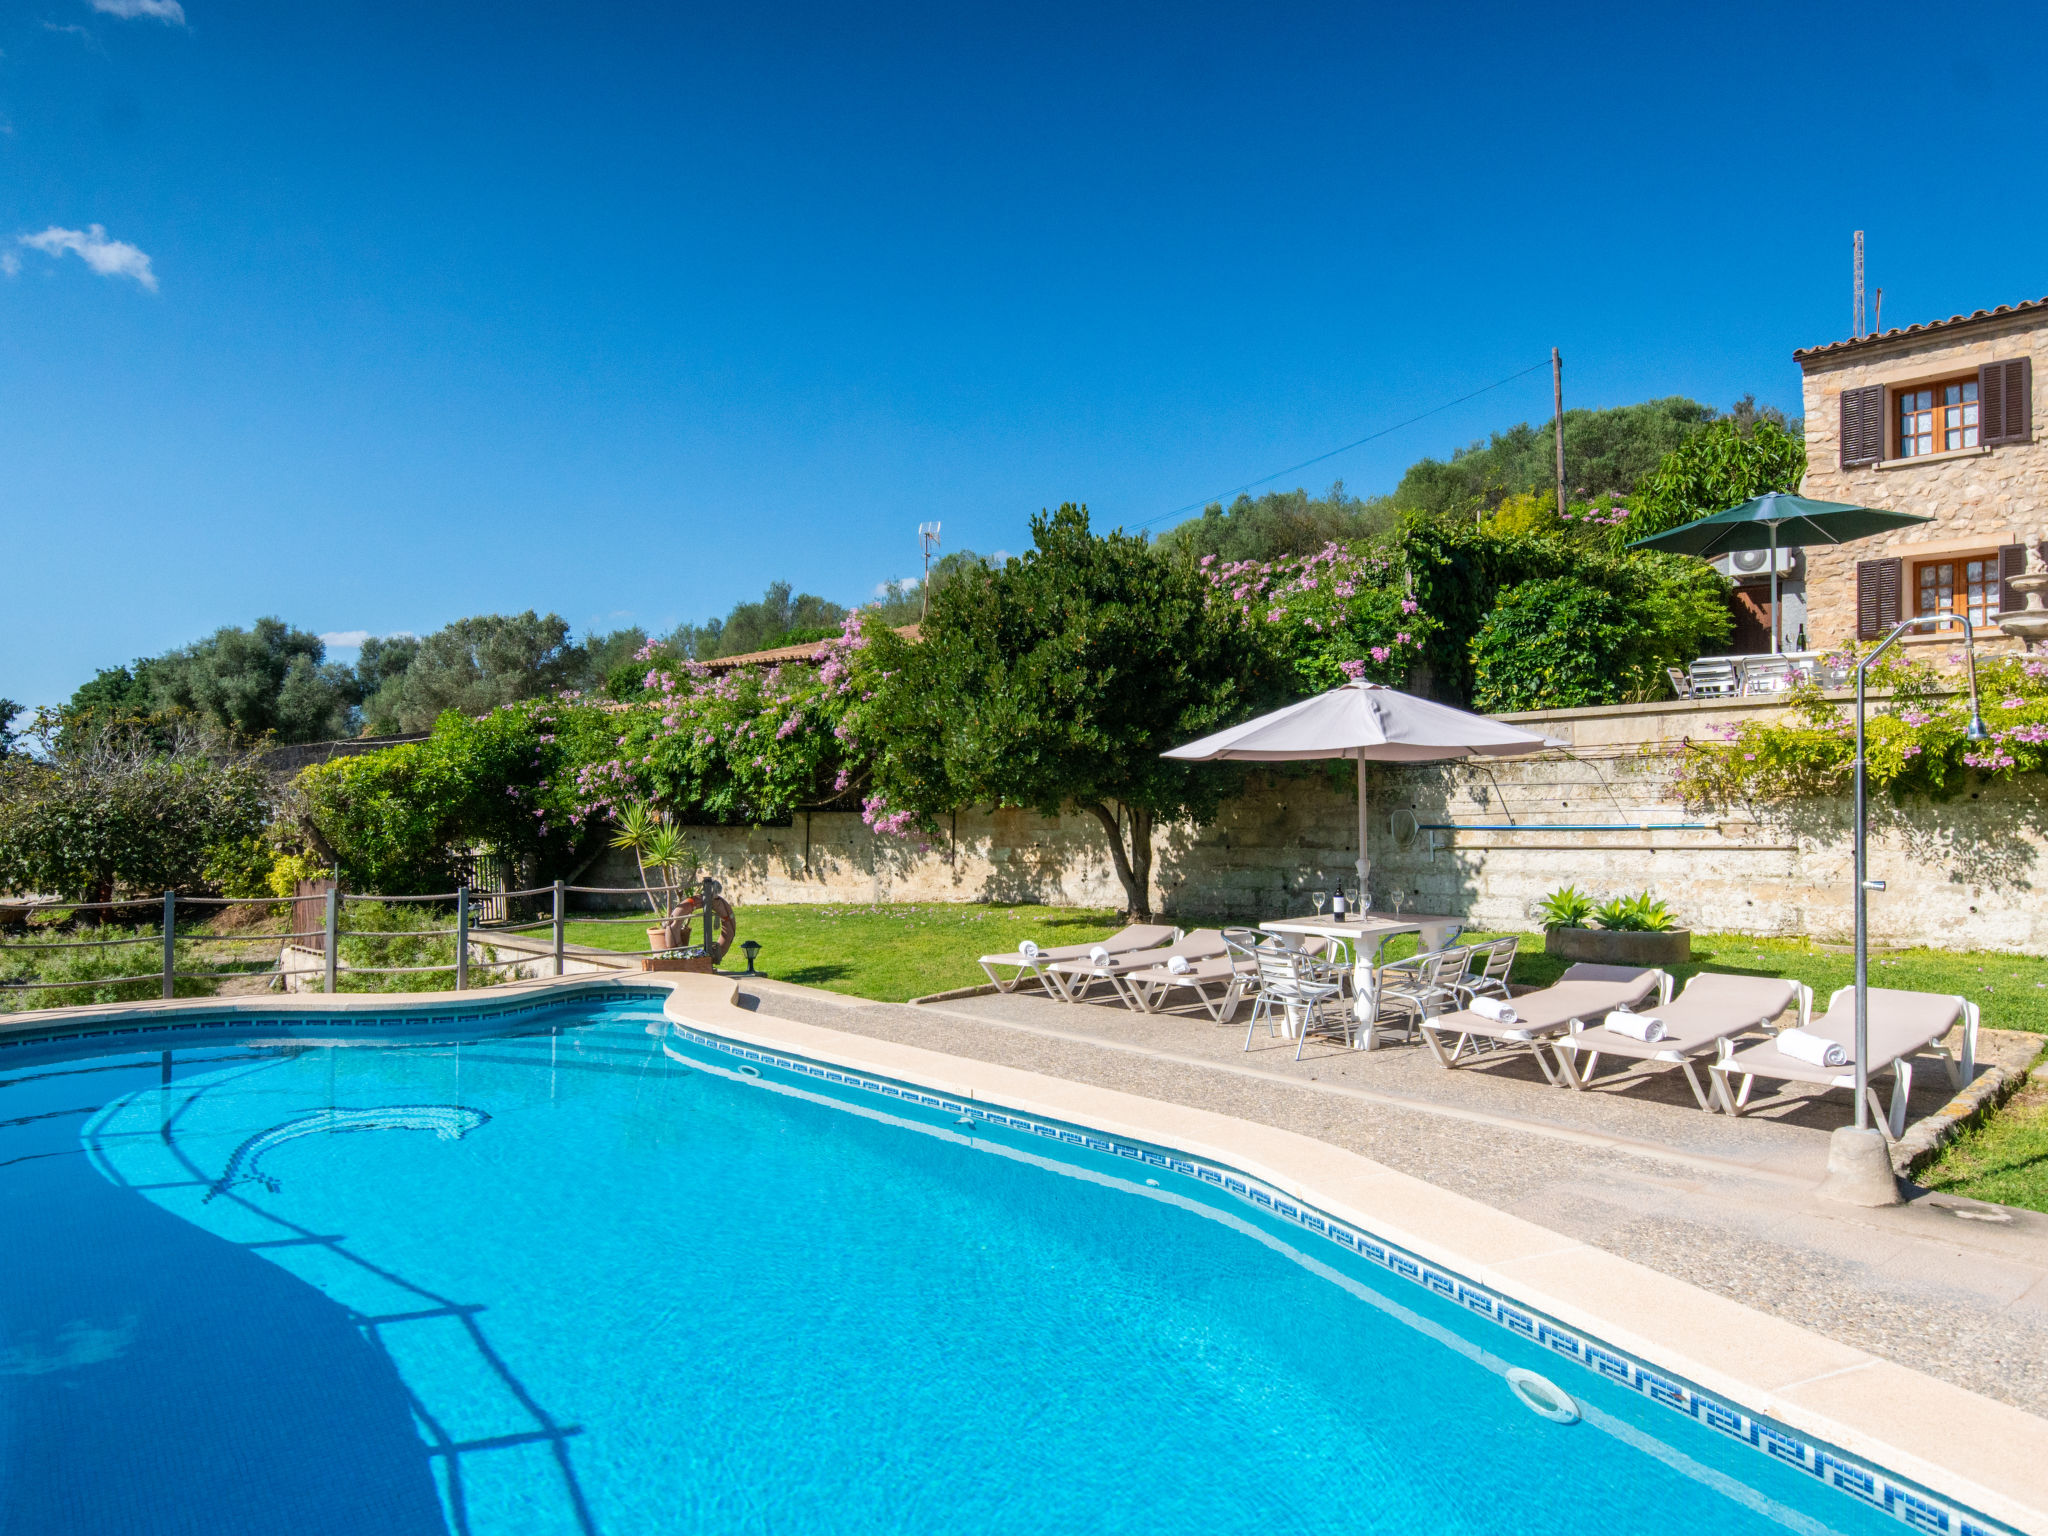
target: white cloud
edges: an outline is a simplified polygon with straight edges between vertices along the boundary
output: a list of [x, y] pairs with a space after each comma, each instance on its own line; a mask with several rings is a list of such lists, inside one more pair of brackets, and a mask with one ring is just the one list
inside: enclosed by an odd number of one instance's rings
[[0, 274], [9, 277], [15, 276], [19, 273], [21, 264], [18, 256], [12, 250], [0, 250]]
[[388, 640], [418, 638], [411, 631], [395, 631], [380, 635], [375, 632], [362, 629], [353, 630], [321, 633], [318, 638], [330, 649], [359, 650], [368, 639], [377, 638]]
[[108, 239], [103, 226], [94, 224], [84, 231], [64, 229], [53, 225], [40, 233], [18, 237], [19, 244], [55, 257], [68, 251], [78, 254], [91, 270], [102, 276], [131, 278], [151, 292], [157, 291], [158, 284], [148, 255], [130, 243]]
[[89, 0], [92, 10], [123, 19], [149, 18], [180, 26], [185, 24], [185, 14], [179, 0]]

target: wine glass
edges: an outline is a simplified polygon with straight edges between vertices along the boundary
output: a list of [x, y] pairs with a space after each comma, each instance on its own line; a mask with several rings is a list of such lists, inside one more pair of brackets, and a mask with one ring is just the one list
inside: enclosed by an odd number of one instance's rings
[[1359, 914], [1363, 917], [1371, 912], [1373, 904], [1373, 898], [1368, 887], [1361, 883], [1356, 903]]
[[1314, 899], [1317, 918], [1321, 918], [1329, 902], [1329, 896], [1327, 892], [1319, 889], [1314, 894]]

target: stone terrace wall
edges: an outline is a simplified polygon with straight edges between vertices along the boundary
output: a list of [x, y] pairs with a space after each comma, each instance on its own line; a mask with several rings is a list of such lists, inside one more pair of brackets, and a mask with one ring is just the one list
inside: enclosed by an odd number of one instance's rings
[[[1466, 914], [1485, 927], [1533, 929], [1535, 901], [1566, 882], [1601, 897], [1649, 889], [1689, 924], [1703, 929], [1846, 940], [1851, 924], [1847, 801], [1815, 803], [1788, 814], [1692, 816], [1669, 799], [1667, 747], [1730, 720], [1776, 713], [1775, 704], [1743, 700], [1545, 712], [1508, 718], [1573, 742], [1573, 751], [1520, 760], [1369, 769], [1374, 897], [1384, 907], [1399, 893], [1405, 908]], [[963, 813], [934, 846], [874, 835], [852, 814], [817, 815], [785, 829], [693, 829], [692, 840], [737, 901], [1022, 901], [1116, 907], [1124, 900], [1094, 819], [976, 811]], [[1943, 805], [1874, 803], [1872, 873], [1890, 886], [1870, 899], [1872, 934], [1879, 941], [2047, 953], [2048, 795], [2038, 784], [1982, 788]], [[1210, 826], [1163, 829], [1156, 841], [1155, 887], [1161, 909], [1185, 921], [1268, 917], [1312, 910], [1312, 893], [1353, 879], [1355, 804], [1350, 766], [1310, 764], [1298, 771], [1255, 776]], [[594, 865], [577, 883], [620, 886], [636, 879], [630, 855]], [[1684, 829], [1639, 830], [1644, 822], [1704, 822]], [[1590, 823], [1604, 830], [1548, 830]]]

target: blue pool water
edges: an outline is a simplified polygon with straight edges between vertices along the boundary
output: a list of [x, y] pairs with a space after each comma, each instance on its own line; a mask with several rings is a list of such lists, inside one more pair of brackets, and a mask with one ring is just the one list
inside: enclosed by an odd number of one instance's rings
[[[1249, 1532], [1898, 1532], [1900, 1519], [1546, 1349], [1191, 1174], [756, 1063], [672, 1029], [650, 1001], [583, 1010], [536, 1034], [463, 1043], [187, 1047], [174, 1055], [52, 1059], [0, 1072], [0, 1531], [11, 1533], [480, 1533]], [[1519, 1404], [1502, 1377], [1510, 1365], [1536, 1369], [1577, 1399], [1582, 1420], [1561, 1426]]]

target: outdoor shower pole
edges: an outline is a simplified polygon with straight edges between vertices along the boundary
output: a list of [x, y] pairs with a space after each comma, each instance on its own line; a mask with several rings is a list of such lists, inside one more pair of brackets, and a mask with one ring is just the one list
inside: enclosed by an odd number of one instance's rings
[[1901, 622], [1856, 666], [1855, 750], [1852, 768], [1854, 779], [1853, 873], [1854, 887], [1854, 1057], [1855, 1129], [1868, 1130], [1867, 1095], [1868, 973], [1867, 896], [1871, 889], [1883, 890], [1884, 884], [1867, 879], [1866, 731], [1865, 726], [1867, 669], [1908, 630], [1958, 621], [1965, 629], [1970, 711], [1964, 740], [1977, 743], [1988, 735], [1980, 714], [1974, 659], [1974, 624], [1966, 614], [1921, 615]]
[[455, 990], [467, 990], [468, 968], [469, 915], [468, 886], [458, 886], [456, 897], [456, 931]]
[[564, 975], [565, 905], [565, 884], [558, 878], [553, 884], [552, 934], [553, 942], [553, 974], [557, 977]]
[[175, 892], [167, 889], [164, 895], [163, 910], [163, 952], [162, 995], [166, 1000], [174, 997]]

